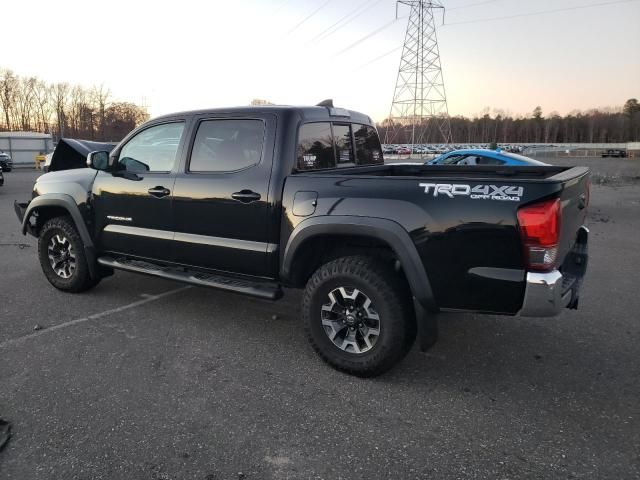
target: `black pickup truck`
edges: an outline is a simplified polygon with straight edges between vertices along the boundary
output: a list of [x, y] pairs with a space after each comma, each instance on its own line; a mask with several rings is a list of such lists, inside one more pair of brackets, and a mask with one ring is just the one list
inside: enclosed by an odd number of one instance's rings
[[385, 165], [377, 132], [370, 117], [327, 104], [313, 107], [278, 106], [206, 110], [174, 114], [155, 119], [134, 130], [110, 152], [91, 152], [86, 162], [92, 167], [47, 173], [37, 180], [30, 203], [14, 203], [23, 230], [39, 238], [39, 259], [46, 278], [56, 288], [71, 292], [86, 291], [116, 269], [137, 272], [274, 300], [281, 298], [283, 286], [304, 289], [300, 318], [313, 347], [322, 358], [336, 368], [365, 377], [385, 372], [407, 353], [419, 332], [423, 349], [436, 340], [435, 320], [441, 312], [452, 310], [543, 317], [577, 307], [581, 282], [586, 270], [588, 230], [583, 226], [589, 197], [589, 170], [582, 167], [533, 166], [529, 167]]

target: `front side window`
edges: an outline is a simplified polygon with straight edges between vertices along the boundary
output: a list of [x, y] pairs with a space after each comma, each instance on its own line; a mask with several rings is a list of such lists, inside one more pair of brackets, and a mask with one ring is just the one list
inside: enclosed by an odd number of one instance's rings
[[331, 124], [327, 122], [322, 122], [318, 123], [311, 123], [302, 125], [300, 129], [297, 150], [297, 170], [308, 170], [328, 168], [334, 168], [336, 164], [333, 142]]
[[207, 120], [200, 123], [193, 146], [189, 167], [189, 171], [201, 173], [214, 172], [233, 172], [253, 166], [259, 163], [262, 155], [264, 139], [264, 121], [255, 119], [222, 119], [220, 120]]
[[357, 125], [353, 125], [356, 148], [356, 157], [358, 165], [365, 165], [380, 164], [384, 163], [380, 141], [376, 131], [373, 127], [365, 125]]
[[152, 172], [170, 172], [175, 166], [178, 148], [184, 129], [184, 121], [153, 126], [142, 131], [129, 140], [120, 151], [118, 163], [121, 169], [137, 173]]

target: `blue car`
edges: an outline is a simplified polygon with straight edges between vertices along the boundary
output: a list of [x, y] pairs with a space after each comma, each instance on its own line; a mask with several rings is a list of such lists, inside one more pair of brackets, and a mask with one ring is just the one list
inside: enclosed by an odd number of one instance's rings
[[455, 150], [444, 154], [426, 162], [427, 165], [494, 165], [517, 166], [543, 166], [548, 164], [520, 155], [499, 150], [475, 149], [464, 149], [460, 150]]

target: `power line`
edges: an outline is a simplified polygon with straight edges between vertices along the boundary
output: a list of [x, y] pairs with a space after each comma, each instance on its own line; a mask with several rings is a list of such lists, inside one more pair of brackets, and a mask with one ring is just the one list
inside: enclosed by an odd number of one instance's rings
[[375, 6], [381, 2], [381, 0], [377, 0], [372, 4], [368, 6], [355, 15], [350, 18], [336, 28], [335, 28], [330, 32], [321, 38], [322, 40], [326, 39], [337, 32], [339, 30], [343, 28], [356, 19]]
[[303, 24], [315, 15], [329, 3], [333, 0], [327, 0], [323, 3], [315, 10], [301, 21], [292, 28], [288, 33], [289, 34], [293, 33], [296, 30]]
[[363, 42], [387, 28], [396, 22], [401, 19], [405, 18], [407, 17], [400, 17], [396, 18], [380, 27], [371, 32], [350, 45], [337, 53], [336, 56], [339, 56]]
[[477, 19], [447, 23], [446, 26], [468, 24], [489, 21], [501, 20], [518, 18], [532, 16], [555, 13], [602, 6], [606, 6], [625, 3], [635, 2], [640, 0], [615, 0], [617, 1], [594, 3], [594, 4], [560, 8], [534, 12], [510, 15], [506, 16], [486, 18]]
[[361, 65], [356, 69], [358, 70], [364, 68], [394, 53], [403, 48], [403, 46], [401, 45], [377, 57], [376, 57], [369, 61]]
[[339, 24], [359, 10], [364, 6], [365, 6], [371, 1], [369, 0], [365, 0], [364, 2], [344, 16], [340, 18], [340, 19], [330, 26], [322, 31], [311, 40], [311, 41], [315, 41], [321, 37], [327, 32], [332, 29], [337, 25]]

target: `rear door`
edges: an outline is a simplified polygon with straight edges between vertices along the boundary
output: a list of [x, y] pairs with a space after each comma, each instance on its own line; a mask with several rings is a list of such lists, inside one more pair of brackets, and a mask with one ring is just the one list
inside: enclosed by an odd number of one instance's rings
[[277, 245], [268, 243], [270, 202], [268, 190], [271, 173], [276, 125], [276, 116], [269, 114], [253, 114], [249, 116], [202, 116], [197, 118], [186, 159], [177, 177], [174, 190], [173, 213], [175, 236], [175, 260], [182, 264], [256, 276], [273, 276], [267, 265], [267, 255], [275, 250]]

